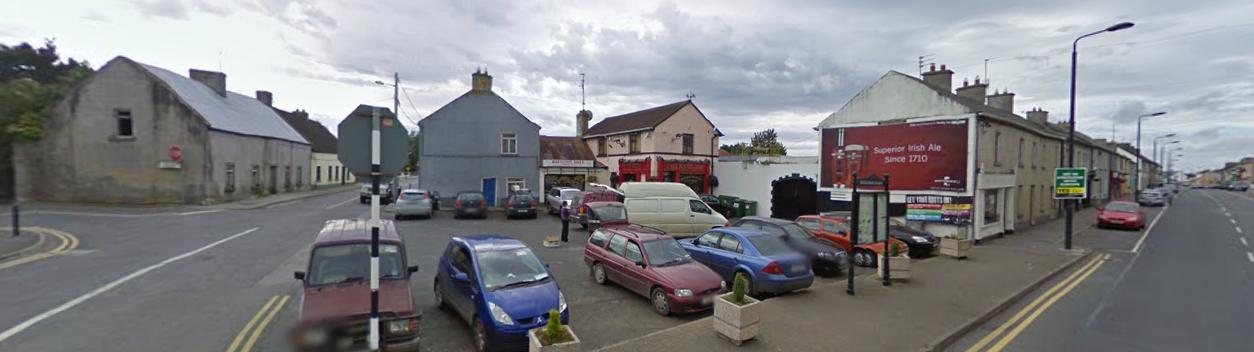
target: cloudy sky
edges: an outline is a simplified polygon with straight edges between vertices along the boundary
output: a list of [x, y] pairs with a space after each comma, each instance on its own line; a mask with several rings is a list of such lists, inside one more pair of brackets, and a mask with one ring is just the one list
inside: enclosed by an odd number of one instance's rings
[[587, 107], [599, 118], [682, 100], [691, 91], [700, 107], [727, 136], [723, 143], [747, 140], [754, 130], [776, 128], [793, 155], [815, 154], [818, 136], [810, 128], [888, 70], [917, 75], [920, 54], [956, 70], [955, 81], [986, 74], [994, 89], [1017, 92], [1016, 110], [1044, 107], [1054, 119], [1066, 118], [1070, 42], [1077, 36], [1124, 20], [1138, 23], [1133, 29], [1090, 37], [1080, 45], [1078, 129], [1098, 138], [1133, 139], [1137, 114], [1167, 110], [1168, 115], [1145, 121], [1143, 139], [1146, 150], [1152, 137], [1177, 132], [1185, 169], [1211, 168], [1254, 153], [1254, 10], [1254, 1], [1079, 1], [861, 1], [548, 1], [426, 0], [412, 1], [226, 0], [45, 0], [0, 2], [0, 13], [21, 14], [0, 20], [0, 43], [54, 39], [64, 54], [89, 60], [96, 68], [118, 55], [181, 72], [194, 68], [225, 71], [232, 91], [271, 90], [279, 107], [305, 109], [331, 127], [359, 103], [390, 105], [392, 89], [372, 83], [399, 73], [406, 93], [401, 96], [403, 114], [416, 121], [469, 89], [469, 73], [485, 66], [495, 78], [495, 90], [552, 135], [573, 135], [573, 117], [580, 108], [579, 73], [587, 74]]

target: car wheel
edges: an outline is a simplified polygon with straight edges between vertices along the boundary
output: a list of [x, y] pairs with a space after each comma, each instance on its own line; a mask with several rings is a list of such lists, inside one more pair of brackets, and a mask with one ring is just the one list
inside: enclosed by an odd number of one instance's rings
[[442, 309], [447, 309], [448, 307], [444, 299], [440, 282], [437, 280], [434, 284], [434, 290], [433, 288], [434, 297], [436, 304], [437, 308]]
[[864, 260], [867, 264], [867, 267], [872, 268], [877, 268], [877, 253], [869, 251], [864, 251]]
[[473, 325], [475, 345], [477, 351], [484, 352], [488, 351], [488, 348], [486, 338], [486, 332], [482, 323], [480, 319], [477, 316], [473, 321], [472, 325]]
[[607, 283], [607, 279], [606, 274], [603, 267], [601, 263], [594, 263], [593, 265], [592, 272], [594, 280], [597, 284], [603, 285]]
[[855, 266], [865, 266], [863, 255], [861, 251], [854, 251], [853, 256], [853, 262]]
[[658, 315], [666, 316], [670, 314], [669, 305], [667, 301], [666, 294], [662, 288], [658, 287], [653, 289], [651, 296], [652, 305], [654, 309], [655, 313], [660, 314]]

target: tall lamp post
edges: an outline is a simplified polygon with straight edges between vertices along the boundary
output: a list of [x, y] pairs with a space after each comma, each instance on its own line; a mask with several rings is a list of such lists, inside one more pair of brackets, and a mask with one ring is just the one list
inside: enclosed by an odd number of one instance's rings
[[[1136, 141], [1137, 159], [1136, 177], [1133, 184], [1134, 194], [1134, 201], [1139, 201], [1139, 197], [1141, 186], [1141, 172], [1142, 158], [1143, 154], [1141, 150], [1141, 131], [1142, 119], [1146, 117], [1153, 117], [1165, 115], [1167, 112], [1156, 112], [1152, 113], [1139, 115], [1137, 119], [1137, 137]], [[1158, 162], [1155, 154], [1155, 162]]]
[[[1111, 26], [1099, 31], [1094, 32], [1083, 35], [1077, 38], [1073, 42], [1073, 49], [1071, 59], [1070, 104], [1069, 129], [1067, 142], [1068, 146], [1068, 167], [1074, 167], [1075, 118], [1075, 107], [1077, 60], [1078, 54], [1077, 55], [1078, 42], [1087, 37], [1107, 32], [1117, 31], [1133, 27], [1135, 23], [1129, 22], [1123, 22]], [[1072, 200], [1064, 201], [1066, 211], [1065, 232], [1065, 249], [1072, 249], [1072, 227], [1074, 207]], [[1139, 136], [1138, 138], [1138, 149], [1139, 147]]]
[[399, 105], [399, 73], [394, 73], [394, 83], [390, 84], [386, 83], [382, 81], [374, 81], [375, 84], [379, 85], [390, 86], [394, 88], [394, 94], [393, 98], [394, 108], [393, 110], [397, 115], [398, 118], [400, 116]]

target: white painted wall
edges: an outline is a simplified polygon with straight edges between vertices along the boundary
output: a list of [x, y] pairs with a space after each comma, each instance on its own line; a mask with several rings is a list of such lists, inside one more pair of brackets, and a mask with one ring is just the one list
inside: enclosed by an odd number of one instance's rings
[[808, 177], [817, 181], [819, 172], [818, 157], [763, 157], [753, 161], [731, 161], [719, 160], [714, 167], [713, 175], [719, 179], [719, 187], [714, 191], [715, 195], [729, 195], [758, 202], [758, 216], [770, 216], [771, 182], [780, 178], [796, 173]]

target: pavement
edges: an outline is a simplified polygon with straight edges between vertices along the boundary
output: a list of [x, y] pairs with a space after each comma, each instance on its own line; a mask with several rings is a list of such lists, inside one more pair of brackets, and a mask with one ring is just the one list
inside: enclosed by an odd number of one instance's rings
[[1070, 275], [1060, 275], [1029, 293], [1025, 298], [954, 343], [948, 351], [1247, 351], [1254, 345], [1254, 311], [1246, 304], [1254, 294], [1254, 200], [1252, 194], [1219, 190], [1182, 190], [1169, 207], [1147, 209], [1150, 218], [1161, 216], [1148, 231], [1097, 230], [1077, 238], [1079, 245], [1090, 246], [1105, 256], [1090, 269], [1070, 280]]
[[[959, 260], [940, 256], [911, 261], [912, 279], [886, 287], [874, 276], [856, 277], [856, 296], [846, 295], [846, 283], [839, 281], [817, 285], [807, 290], [767, 300], [762, 303], [760, 335], [736, 349], [747, 351], [914, 351], [941, 348], [971, 326], [976, 326], [1027, 291], [1087, 256], [1088, 250], [1064, 250], [1057, 244], [1063, 225], [1061, 221], [1054, 221], [1000, 238], [988, 240], [973, 248], [969, 259]], [[652, 351], [656, 350], [723, 351], [736, 347], [713, 331], [711, 318], [704, 318], [683, 325], [619, 343], [599, 350], [604, 351]], [[1094, 222], [1096, 211], [1089, 209], [1077, 213], [1076, 229], [1088, 229]], [[572, 324], [577, 334], [580, 326]]]
[[11, 227], [0, 234], [0, 261], [20, 256], [24, 254], [33, 252], [41, 247], [44, 239], [42, 234], [30, 232], [22, 232], [17, 236], [13, 236], [11, 232]]

